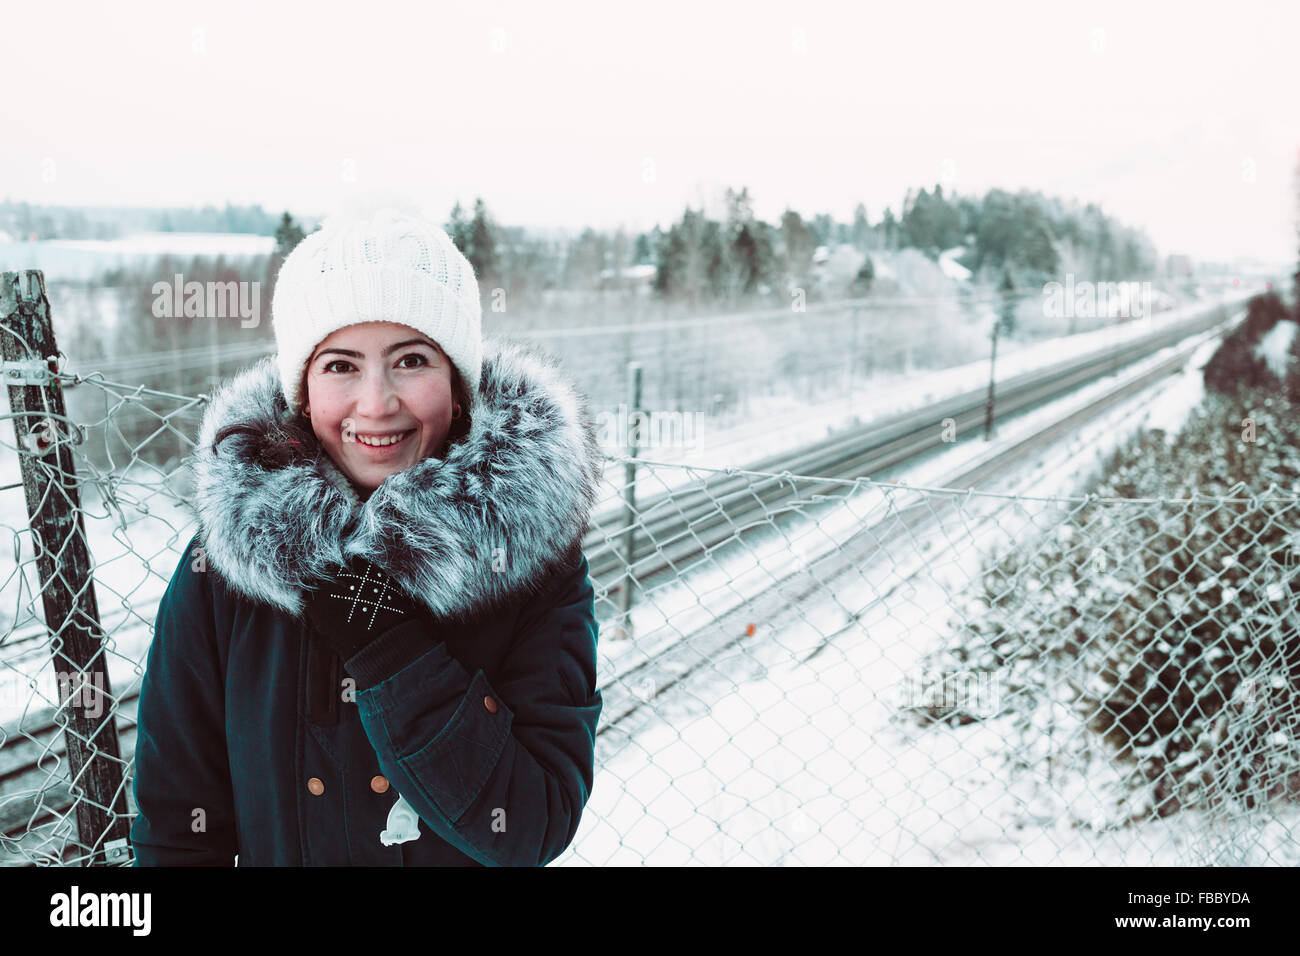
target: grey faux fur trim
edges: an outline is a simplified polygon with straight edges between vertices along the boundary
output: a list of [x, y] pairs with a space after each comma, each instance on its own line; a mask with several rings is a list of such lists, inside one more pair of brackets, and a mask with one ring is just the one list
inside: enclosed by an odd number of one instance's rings
[[428, 458], [384, 481], [364, 503], [318, 442], [284, 467], [267, 467], [261, 440], [239, 432], [224, 439], [214, 455], [210, 445], [219, 428], [244, 422], [271, 436], [289, 415], [272, 355], [220, 385], [203, 417], [193, 462], [201, 538], [209, 560], [235, 592], [299, 616], [304, 593], [356, 553], [375, 563], [436, 617], [463, 617], [536, 588], [580, 546], [596, 497], [603, 461], [586, 397], [561, 373], [556, 359], [538, 347], [485, 338], [482, 378], [472, 402], [470, 431], [443, 459]]

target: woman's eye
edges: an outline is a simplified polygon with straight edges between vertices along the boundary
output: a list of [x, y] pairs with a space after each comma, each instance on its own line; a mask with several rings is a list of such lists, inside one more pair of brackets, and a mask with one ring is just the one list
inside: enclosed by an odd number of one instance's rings
[[[427, 358], [419, 353], [411, 353], [402, 357], [399, 361], [399, 367], [410, 368], [416, 368], [431, 364]], [[323, 367], [323, 371], [327, 372], [335, 372], [334, 366], [344, 366], [346, 367], [337, 371], [339, 372], [346, 372], [352, 369], [352, 364], [344, 360], [332, 360]], [[418, 364], [412, 365], [401, 365], [409, 359], [414, 359], [418, 360]]]

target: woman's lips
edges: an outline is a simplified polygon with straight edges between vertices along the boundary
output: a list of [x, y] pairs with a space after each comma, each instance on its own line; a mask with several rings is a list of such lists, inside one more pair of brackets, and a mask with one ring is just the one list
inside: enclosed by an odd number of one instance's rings
[[353, 443], [364, 451], [368, 457], [383, 457], [405, 447], [406, 443], [414, 432], [412, 429], [407, 431], [399, 441], [380, 446], [368, 445], [357, 438]]

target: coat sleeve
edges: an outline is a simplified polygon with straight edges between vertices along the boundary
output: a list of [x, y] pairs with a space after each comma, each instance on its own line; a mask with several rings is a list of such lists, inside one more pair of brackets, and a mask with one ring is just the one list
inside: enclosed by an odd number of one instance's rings
[[425, 620], [410, 620], [394, 628], [344, 664], [357, 681], [357, 700], [361, 720], [386, 776], [432, 831], [483, 865], [540, 866], [555, 860], [572, 842], [593, 784], [595, 737], [603, 700], [596, 686], [597, 624], [587, 558], [577, 549], [578, 559], [520, 613], [510, 652], [492, 685], [480, 668], [471, 673], [449, 654], [444, 642], [431, 643]]
[[224, 680], [214, 632], [211, 591], [205, 576], [213, 572], [196, 571], [192, 564], [199, 540], [196, 535], [190, 542], [160, 603], [138, 700], [132, 791], [138, 812], [130, 827], [135, 866], [233, 866], [237, 848], [234, 807], [225, 731]]

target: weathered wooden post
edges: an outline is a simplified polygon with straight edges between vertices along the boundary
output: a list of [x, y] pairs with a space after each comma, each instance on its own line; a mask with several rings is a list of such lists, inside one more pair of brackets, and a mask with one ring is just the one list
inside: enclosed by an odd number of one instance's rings
[[43, 274], [39, 269], [0, 273], [0, 337], [3, 367], [39, 576], [60, 703], [54, 719], [63, 725], [80, 843], [85, 847], [84, 866], [126, 863], [129, 823], [113, 697], [109, 682], [72, 452], [74, 426], [67, 420], [64, 398], [56, 373], [58, 354]]

